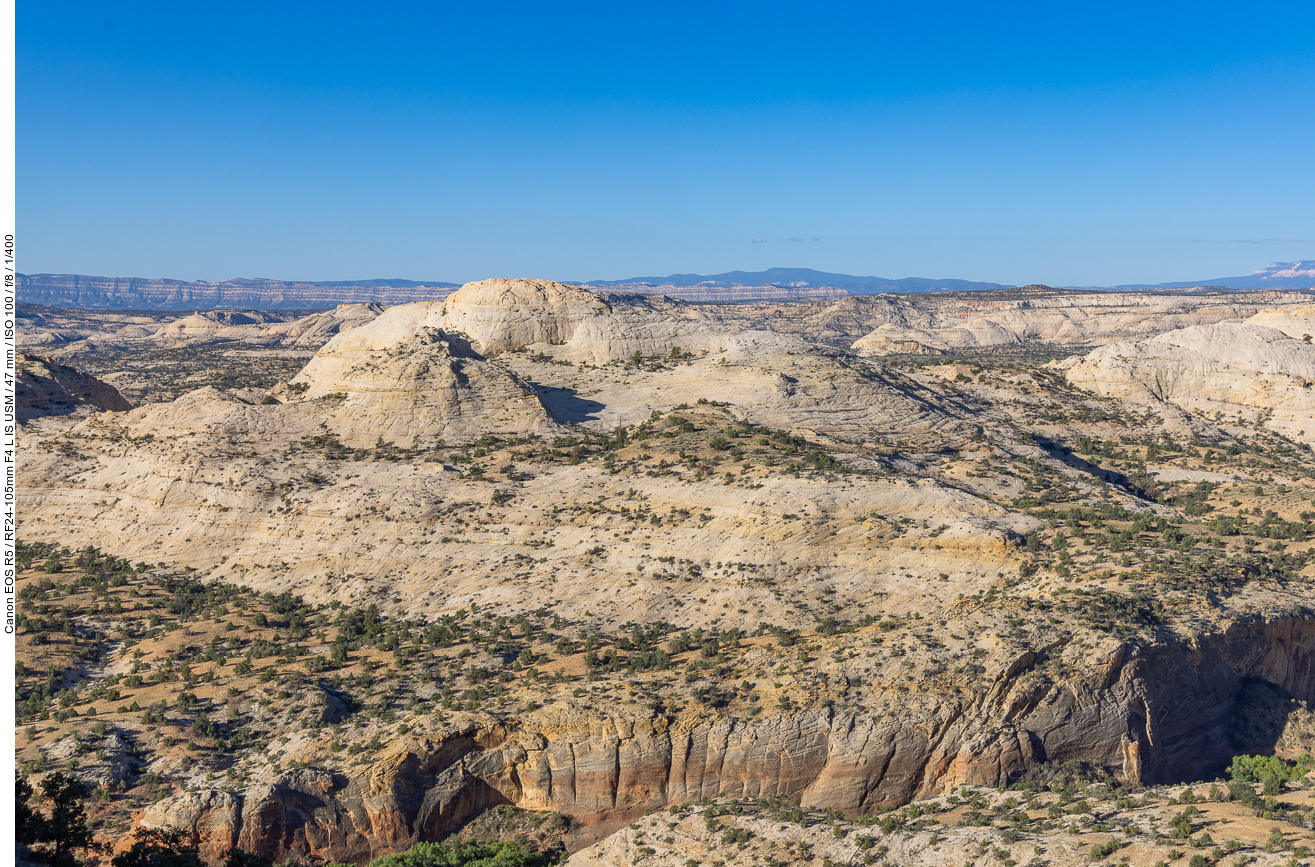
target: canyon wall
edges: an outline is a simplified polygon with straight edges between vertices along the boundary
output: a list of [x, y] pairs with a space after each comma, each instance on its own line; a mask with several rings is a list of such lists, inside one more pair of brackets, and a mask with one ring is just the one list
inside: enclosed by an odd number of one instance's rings
[[[495, 803], [564, 813], [583, 825], [580, 846], [653, 809], [707, 797], [784, 796], [807, 807], [832, 807], [852, 815], [935, 795], [962, 783], [994, 786], [1045, 773], [1045, 765], [1079, 760], [1108, 768], [1132, 785], [1165, 783], [1211, 776], [1232, 756], [1230, 729], [1245, 678], [1267, 680], [1301, 700], [1315, 699], [1315, 619], [1303, 615], [1236, 623], [1215, 635], [1154, 645], [1076, 641], [997, 656], [970, 691], [886, 690], [890, 713], [841, 711], [827, 707], [745, 720], [693, 710], [673, 713], [554, 705], [542, 708], [512, 723], [470, 713], [424, 717], [350, 774], [315, 770], [312, 753], [302, 753], [311, 767], [289, 771], [237, 794], [193, 791], [162, 801], [137, 816], [140, 825], [186, 828], [211, 859], [235, 845], [270, 857], [305, 856], [358, 863], [448, 834]], [[865, 688], [840, 681], [836, 693]], [[874, 684], [866, 690], [875, 699], [884, 689]]]

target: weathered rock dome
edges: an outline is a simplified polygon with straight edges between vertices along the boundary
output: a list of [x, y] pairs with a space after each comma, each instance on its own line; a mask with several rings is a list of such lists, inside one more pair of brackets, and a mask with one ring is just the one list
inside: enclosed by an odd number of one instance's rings
[[443, 328], [447, 331], [464, 333], [479, 352], [490, 355], [535, 344], [562, 344], [570, 342], [584, 322], [607, 316], [613, 312], [611, 306], [590, 290], [551, 281], [527, 279], [490, 279], [466, 284], [444, 302]]

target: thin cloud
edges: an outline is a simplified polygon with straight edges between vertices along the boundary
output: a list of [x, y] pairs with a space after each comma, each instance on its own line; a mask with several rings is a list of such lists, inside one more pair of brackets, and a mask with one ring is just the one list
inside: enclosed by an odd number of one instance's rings
[[760, 237], [756, 237], [751, 239], [750, 243], [754, 244], [767, 243], [764, 239]]
[[1273, 244], [1298, 243], [1307, 243], [1306, 239], [1286, 238], [1264, 238], [1260, 239], [1186, 239], [1186, 243], [1225, 243], [1258, 245]]

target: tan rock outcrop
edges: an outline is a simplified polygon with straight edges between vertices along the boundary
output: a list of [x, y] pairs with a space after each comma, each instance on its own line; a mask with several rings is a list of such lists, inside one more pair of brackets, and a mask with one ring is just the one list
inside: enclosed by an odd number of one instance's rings
[[[338, 304], [335, 309], [288, 320], [287, 316], [256, 311], [205, 311], [186, 316], [163, 325], [152, 334], [154, 338], [167, 340], [208, 339], [234, 340], [261, 344], [268, 343], [291, 346], [321, 347], [335, 335], [370, 322], [383, 312], [385, 306], [375, 303]], [[116, 335], [121, 338], [135, 336], [121, 330]]]
[[284, 344], [320, 348], [337, 334], [369, 323], [384, 312], [385, 306], [378, 303], [340, 303], [332, 310], [309, 315], [287, 322], [267, 326], [263, 331], [265, 335], [279, 339]]
[[565, 344], [573, 340], [581, 327], [592, 320], [611, 319], [612, 307], [591, 291], [550, 281], [518, 279], [493, 279], [466, 284], [443, 303], [443, 328], [465, 334], [477, 350], [485, 354], [495, 354], [536, 344]]
[[193, 336], [235, 336], [251, 334], [256, 329], [252, 327], [280, 321], [279, 317], [257, 312], [222, 311], [216, 310], [195, 313], [173, 321], [159, 328], [153, 336], [161, 338], [175, 338]]
[[1315, 336], [1315, 305], [1279, 307], [1262, 310], [1243, 321], [1247, 324], [1275, 329], [1293, 338], [1307, 340]]
[[1112, 344], [1098, 349], [1082, 359], [1071, 362], [1066, 374], [1070, 382], [1104, 395], [1146, 405], [1170, 404], [1199, 417], [1213, 417], [1216, 412], [1231, 418], [1240, 413], [1249, 420], [1263, 413], [1267, 424], [1291, 437], [1312, 441], [1315, 437], [1315, 347], [1278, 330], [1251, 324], [1227, 323], [1193, 327], [1163, 334], [1146, 341]]
[[1266, 306], [1295, 305], [1306, 299], [1302, 294], [1277, 292], [1211, 296], [1134, 293], [1054, 293], [1023, 299], [997, 300], [966, 295], [942, 298], [892, 299], [884, 308], [865, 311], [868, 318], [881, 314], [882, 322], [852, 344], [853, 349], [868, 355], [914, 352], [936, 353], [956, 348], [1003, 346], [1037, 343], [1079, 343], [1138, 340], [1185, 327], [1246, 319]]
[[773, 345], [781, 342], [779, 335], [744, 328], [742, 324], [719, 324], [670, 299], [600, 295], [583, 288], [548, 281], [521, 279], [494, 279], [469, 283], [442, 302], [423, 302], [390, 309], [367, 329], [357, 332], [353, 338], [325, 347], [323, 355], [384, 348], [429, 328], [466, 337], [475, 353], [492, 357], [511, 350], [527, 349], [564, 360], [602, 362], [630, 357], [636, 352], [647, 358], [667, 355], [675, 347], [691, 352], [731, 352], [754, 342]]
[[71, 367], [54, 363], [42, 358], [20, 354], [16, 361], [15, 399], [19, 423], [47, 415], [64, 415], [89, 412], [124, 412], [132, 409], [131, 405], [113, 386]]
[[547, 433], [557, 428], [535, 392], [516, 375], [468, 350], [464, 339], [423, 323], [425, 312], [417, 310], [419, 322], [394, 314], [407, 308], [395, 308], [369, 324], [338, 335], [318, 353], [289, 386], [277, 388], [272, 395], [302, 407], [327, 398], [333, 405], [328, 426], [347, 445], [373, 444], [378, 438], [407, 445], [418, 436], [461, 442], [487, 433], [506, 434]]

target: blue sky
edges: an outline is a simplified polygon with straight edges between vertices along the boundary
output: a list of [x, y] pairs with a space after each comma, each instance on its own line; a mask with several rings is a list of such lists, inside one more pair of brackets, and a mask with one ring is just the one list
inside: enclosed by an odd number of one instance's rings
[[889, 277], [918, 276], [1074, 286], [1188, 280], [1247, 273], [1268, 263], [1315, 256], [1315, 4], [557, 3], [74, 3], [26, 0], [18, 5], [17, 180], [21, 271], [196, 279], [254, 276], [320, 280], [392, 277], [462, 281], [493, 276], [536, 276], [579, 280], [785, 266]]

